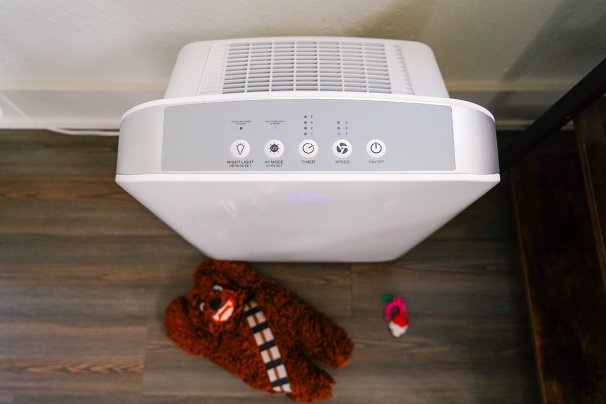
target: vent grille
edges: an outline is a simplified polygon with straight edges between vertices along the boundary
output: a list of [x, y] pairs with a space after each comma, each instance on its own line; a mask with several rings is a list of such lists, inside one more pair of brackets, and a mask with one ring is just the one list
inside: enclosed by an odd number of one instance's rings
[[414, 94], [400, 49], [397, 45], [366, 41], [259, 41], [255, 42], [221, 43], [214, 46], [211, 50], [200, 88], [199, 94], [293, 91], [327, 91], [381, 93]]

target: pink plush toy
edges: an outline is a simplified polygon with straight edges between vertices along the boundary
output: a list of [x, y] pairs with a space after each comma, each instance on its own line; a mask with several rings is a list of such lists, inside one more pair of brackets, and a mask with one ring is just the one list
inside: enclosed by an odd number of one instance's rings
[[388, 326], [394, 337], [399, 337], [407, 331], [408, 325], [408, 317], [406, 311], [406, 306], [402, 298], [389, 295], [382, 295], [381, 300], [388, 303], [384, 310], [385, 319], [390, 322]]

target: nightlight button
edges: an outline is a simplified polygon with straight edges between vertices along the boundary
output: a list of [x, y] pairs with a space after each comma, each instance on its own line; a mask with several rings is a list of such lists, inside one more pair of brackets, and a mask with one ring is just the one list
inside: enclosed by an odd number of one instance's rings
[[248, 142], [244, 140], [236, 140], [231, 144], [230, 151], [233, 156], [237, 158], [244, 158], [248, 156], [250, 152], [250, 146]]

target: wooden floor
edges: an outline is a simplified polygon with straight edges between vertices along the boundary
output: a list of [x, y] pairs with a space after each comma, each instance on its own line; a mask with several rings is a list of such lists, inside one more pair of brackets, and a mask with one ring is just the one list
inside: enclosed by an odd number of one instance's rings
[[[146, 402], [279, 403], [288, 400], [253, 390], [212, 363], [183, 353], [165, 337], [162, 325], [163, 309], [171, 299], [189, 290], [193, 268], [204, 257], [114, 184], [117, 139], [74, 137], [42, 132], [2, 131], [0, 135], [0, 402], [56, 402], [65, 403]], [[345, 370], [330, 370], [336, 381], [333, 403], [521, 403], [538, 401], [531, 341], [508, 188], [506, 181], [398, 261], [381, 264], [259, 264], [254, 267], [298, 293], [345, 327], [356, 342], [353, 360]], [[402, 294], [409, 304], [410, 331], [399, 340], [390, 336], [381, 315], [381, 293]]]

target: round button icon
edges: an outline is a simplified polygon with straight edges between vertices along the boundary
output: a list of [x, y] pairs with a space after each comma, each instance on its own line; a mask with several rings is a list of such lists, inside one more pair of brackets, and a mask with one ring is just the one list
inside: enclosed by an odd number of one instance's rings
[[299, 145], [299, 152], [302, 157], [308, 159], [312, 158], [316, 156], [318, 152], [318, 146], [316, 142], [312, 140], [303, 140]]
[[371, 158], [378, 158], [382, 157], [385, 153], [386, 151], [386, 147], [384, 142], [378, 139], [373, 139], [367, 143], [367, 152]]
[[350, 142], [346, 140], [342, 139], [336, 141], [333, 145], [333, 151], [334, 155], [338, 158], [346, 158], [350, 156], [352, 152], [352, 146]]
[[237, 158], [244, 158], [248, 156], [250, 152], [250, 146], [248, 142], [244, 140], [236, 140], [231, 144], [230, 151], [233, 156]]
[[278, 158], [282, 156], [284, 152], [284, 146], [282, 142], [278, 140], [274, 139], [273, 139], [269, 141], [268, 141], [265, 146], [265, 152], [268, 157], [273, 158]]

